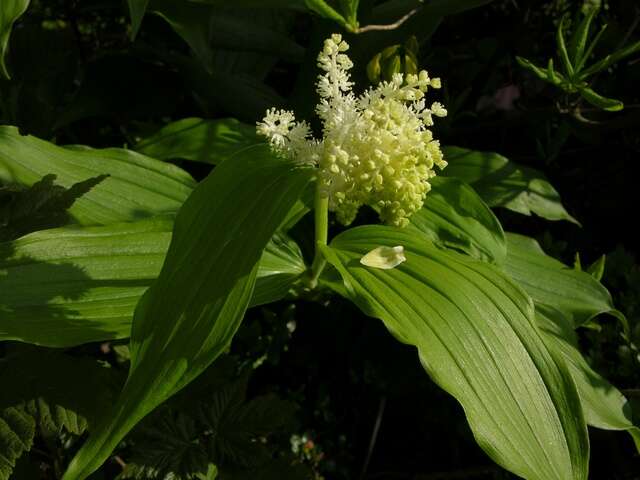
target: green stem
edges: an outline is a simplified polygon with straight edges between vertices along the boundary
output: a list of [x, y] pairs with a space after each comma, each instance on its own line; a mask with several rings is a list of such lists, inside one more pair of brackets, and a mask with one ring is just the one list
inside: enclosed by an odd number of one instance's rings
[[313, 289], [317, 286], [318, 279], [326, 264], [326, 260], [320, 250], [319, 246], [327, 245], [328, 239], [328, 197], [322, 196], [318, 183], [316, 187], [314, 206], [315, 230], [315, 250], [314, 259], [311, 267], [309, 287]]

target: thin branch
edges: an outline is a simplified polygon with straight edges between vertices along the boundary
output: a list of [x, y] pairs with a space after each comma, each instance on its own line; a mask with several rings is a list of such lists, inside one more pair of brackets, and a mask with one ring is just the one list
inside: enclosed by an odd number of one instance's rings
[[373, 24], [360, 27], [355, 30], [355, 33], [364, 33], [372, 31], [387, 31], [394, 30], [400, 27], [418, 12], [422, 9], [422, 4], [410, 11], [394, 23], [388, 24], [379, 25]]

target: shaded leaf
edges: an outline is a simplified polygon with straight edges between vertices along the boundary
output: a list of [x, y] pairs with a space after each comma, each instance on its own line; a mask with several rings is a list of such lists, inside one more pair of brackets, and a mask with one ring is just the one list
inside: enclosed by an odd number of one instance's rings
[[134, 317], [131, 341], [131, 366], [129, 378], [111, 413], [82, 447], [67, 469], [63, 480], [83, 479], [100, 466], [119, 442], [144, 416], [195, 378], [228, 347], [250, 301], [262, 251], [310, 180], [313, 171], [275, 160], [266, 147], [247, 150], [217, 167], [194, 191], [177, 216], [173, 238], [160, 276], [138, 304]]
[[94, 359], [74, 357], [60, 353], [30, 348], [0, 360], [0, 381], [2, 385], [10, 385], [12, 388], [4, 388], [0, 401], [0, 474], [2, 480], [8, 479], [17, 459], [31, 448], [36, 432], [45, 437], [56, 438], [62, 430], [79, 435], [92, 426], [111, 404], [119, 378], [111, 369], [103, 367]]
[[615, 99], [607, 98], [597, 93], [590, 88], [586, 87], [580, 89], [580, 95], [591, 104], [603, 110], [613, 112], [622, 110], [624, 106], [623, 102]]
[[4, 77], [5, 79], [9, 79], [10, 75], [6, 65], [5, 55], [6, 55], [13, 25], [18, 18], [25, 12], [30, 2], [29, 0], [3, 0], [0, 4], [0, 77]]
[[7, 408], [0, 408], [0, 453], [0, 480], [9, 480], [17, 460], [21, 457], [23, 453], [30, 450], [32, 445], [36, 427], [34, 419], [20, 408], [9, 407]]
[[134, 308], [142, 295], [159, 274], [171, 237], [173, 222], [167, 218], [98, 227], [70, 227], [37, 232], [10, 243], [0, 244], [0, 340], [14, 340], [56, 347], [70, 346], [95, 341], [129, 337]]
[[536, 308], [536, 320], [545, 337], [547, 345], [562, 355], [575, 382], [581, 401], [587, 423], [592, 426], [607, 430], [623, 430], [628, 431], [635, 443], [636, 447], [640, 452], [640, 429], [633, 425], [631, 406], [625, 397], [605, 379], [591, 368], [578, 349], [578, 341], [577, 336], [570, 321], [558, 311], [547, 307]]
[[54, 183], [56, 176], [51, 174], [45, 176], [28, 188], [20, 187], [0, 187], [0, 242], [12, 240], [31, 232], [64, 225], [69, 222], [67, 211], [75, 201], [108, 176], [104, 175], [78, 182], [67, 189]]
[[507, 232], [507, 259], [504, 265], [506, 272], [523, 287], [535, 302], [557, 309], [571, 321], [575, 327], [585, 324], [595, 316], [602, 313], [608, 313], [617, 317], [626, 324], [624, 316], [614, 308], [610, 293], [589, 273], [578, 271], [545, 254], [539, 244], [532, 238]]
[[134, 220], [162, 213], [176, 212], [195, 186], [195, 182], [188, 173], [173, 165], [153, 159], [131, 151], [114, 148], [97, 150], [86, 147], [63, 148], [31, 136], [20, 135], [16, 127], [0, 127], [0, 181], [29, 187], [48, 174], [56, 174], [56, 182], [63, 187], [68, 188], [87, 179], [105, 175], [110, 176], [74, 202], [68, 211], [74, 221], [85, 225], [106, 224]]
[[[438, 249], [425, 237], [414, 231], [376, 226], [354, 228], [338, 236], [323, 250], [328, 260], [342, 275], [348, 296], [367, 314], [381, 319], [398, 340], [417, 347], [421, 362], [433, 380], [462, 404], [477, 442], [494, 461], [518, 475], [530, 479], [587, 479], [588, 439], [577, 392], [566, 368], [561, 360], [546, 348], [534, 323], [534, 312], [531, 300], [504, 275], [491, 265], [473, 260], [459, 254]], [[392, 270], [380, 270], [363, 267], [357, 260], [375, 245], [404, 245], [407, 261]]]
[[207, 453], [199, 439], [201, 433], [198, 429], [194, 420], [183, 413], [171, 411], [163, 411], [161, 415], [154, 416], [154, 423], [147, 423], [137, 431], [134, 438], [142, 447], [134, 449], [133, 455], [123, 471], [117, 478], [122, 479], [137, 479], [144, 480], [153, 479], [198, 480], [207, 473], [210, 464]]
[[425, 200], [424, 207], [410, 218], [410, 225], [418, 229], [437, 245], [461, 251], [476, 258], [502, 264], [506, 256], [506, 247], [503, 229], [495, 216], [473, 189], [463, 182], [453, 178], [436, 177], [430, 180], [432, 187]]
[[540, 171], [531, 168], [521, 166], [496, 153], [475, 151], [457, 147], [444, 147], [445, 158], [450, 163], [443, 173], [445, 176], [456, 177], [470, 184], [487, 204], [492, 207], [503, 207], [525, 215], [535, 214], [549, 220], [566, 220], [579, 224], [577, 220], [566, 211], [557, 192]]
[[[37, 232], [10, 243], [0, 244], [0, 340], [14, 340], [55, 347], [67, 347], [88, 342], [129, 337], [134, 310], [142, 295], [158, 276], [171, 239], [173, 222], [171, 218], [157, 218], [138, 222], [97, 227], [70, 227]], [[284, 234], [277, 233], [267, 245], [261, 259], [251, 305], [259, 305], [283, 298], [305, 268], [299, 247]]]
[[142, 140], [135, 146], [135, 150], [141, 153], [160, 160], [183, 159], [212, 164], [218, 164], [243, 149], [264, 142], [257, 136], [255, 126], [245, 124], [231, 118], [216, 120], [210, 120], [198, 118], [187, 118], [168, 124], [150, 137]]

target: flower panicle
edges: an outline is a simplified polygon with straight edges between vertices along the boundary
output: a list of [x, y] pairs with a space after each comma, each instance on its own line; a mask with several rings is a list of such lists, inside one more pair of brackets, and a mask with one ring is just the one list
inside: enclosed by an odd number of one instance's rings
[[330, 210], [335, 211], [339, 221], [346, 225], [353, 221], [361, 205], [369, 205], [376, 209], [384, 223], [399, 226], [407, 226], [409, 217], [421, 207], [430, 188], [429, 179], [436, 175], [435, 167], [442, 169], [447, 165], [439, 145], [428, 128], [434, 125], [434, 118], [447, 116], [446, 108], [439, 102], [434, 102], [427, 108], [425, 97], [429, 89], [438, 89], [442, 86], [439, 78], [431, 78], [426, 71], [408, 75], [396, 74], [388, 81], [368, 90], [358, 97], [353, 94], [349, 71], [354, 66], [346, 53], [349, 47], [339, 34], [335, 34], [326, 40], [318, 58], [318, 66], [323, 72], [318, 76], [317, 91], [321, 99], [315, 110], [323, 123], [323, 137], [320, 141], [312, 138], [309, 126], [306, 122], [296, 122], [293, 112], [273, 109], [268, 110], [264, 119], [257, 124], [257, 132], [267, 138], [274, 152], [299, 163], [316, 165], [319, 169], [318, 180], [321, 194], [328, 198]]

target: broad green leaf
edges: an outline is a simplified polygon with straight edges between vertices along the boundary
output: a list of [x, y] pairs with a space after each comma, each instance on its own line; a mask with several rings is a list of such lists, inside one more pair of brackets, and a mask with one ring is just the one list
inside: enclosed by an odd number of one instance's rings
[[64, 480], [84, 479], [102, 464], [121, 440], [144, 416], [195, 378], [228, 347], [250, 302], [260, 257], [265, 247], [311, 178], [313, 171], [274, 159], [266, 147], [247, 150], [219, 166], [195, 189], [178, 214], [170, 247], [159, 277], [138, 304], [134, 316], [131, 339], [131, 367], [128, 380], [112, 410], [76, 455], [64, 476]]
[[578, 224], [577, 220], [566, 211], [557, 192], [540, 171], [527, 167], [521, 166], [496, 153], [475, 151], [457, 147], [444, 147], [445, 157], [449, 164], [442, 174], [452, 177], [456, 177], [470, 184], [487, 204], [491, 207], [503, 207], [525, 215], [535, 214], [548, 220], [565, 220]]
[[54, 351], [27, 348], [0, 360], [0, 384], [12, 388], [4, 388], [0, 400], [0, 479], [7, 480], [18, 458], [31, 448], [36, 432], [45, 439], [55, 441], [62, 430], [79, 435], [93, 426], [100, 413], [109, 406], [120, 378], [110, 368], [106, 368], [94, 359], [71, 356]]
[[506, 247], [504, 233], [500, 224], [495, 216], [473, 189], [463, 182], [454, 178], [436, 177], [430, 180], [432, 187], [425, 200], [424, 207], [410, 218], [410, 225], [424, 233], [435, 244], [461, 251], [476, 258], [496, 263], [502, 263], [506, 256]]
[[[142, 295], [158, 276], [171, 239], [173, 222], [171, 218], [157, 218], [138, 222], [97, 227], [68, 227], [36, 232], [13, 242], [0, 244], [0, 340], [14, 340], [53, 347], [67, 347], [89, 342], [129, 337], [134, 310]], [[277, 233], [269, 242], [262, 256], [251, 305], [254, 306], [278, 300], [284, 297], [305, 268], [300, 248], [284, 233]]]
[[[253, 16], [247, 17], [200, 3], [186, 1], [164, 0], [149, 0], [148, 10], [162, 17], [173, 29], [191, 48], [208, 71], [217, 74], [214, 68], [214, 51], [215, 47], [233, 50], [257, 52], [282, 57], [290, 61], [300, 61], [304, 55], [304, 49], [284, 34], [270, 28], [265, 22], [256, 22]], [[240, 6], [234, 3], [234, 7]]]
[[628, 431], [635, 443], [636, 447], [640, 452], [640, 429], [633, 425], [631, 406], [625, 397], [605, 379], [591, 368], [578, 349], [578, 340], [572, 324], [567, 318], [555, 309], [542, 307], [536, 309], [536, 320], [543, 334], [548, 347], [555, 350], [562, 355], [576, 384], [581, 401], [587, 423], [592, 426], [607, 430], [623, 430]]
[[173, 222], [167, 218], [98, 227], [67, 227], [36, 232], [15, 241], [0, 245], [0, 340], [14, 340], [55, 347], [65, 347], [89, 342], [129, 337], [133, 312], [139, 299], [159, 274], [171, 237]]
[[212, 164], [216, 164], [221, 162], [243, 149], [264, 142], [257, 136], [255, 126], [248, 125], [231, 118], [216, 120], [210, 120], [198, 118], [186, 118], [167, 125], [151, 136], [140, 141], [134, 149], [143, 154], [160, 160], [183, 159]]
[[568, 318], [576, 327], [585, 324], [595, 316], [604, 313], [608, 313], [615, 316], [625, 323], [624, 316], [614, 308], [610, 293], [589, 273], [578, 271], [545, 254], [541, 247], [534, 239], [513, 233], [507, 233], [507, 257], [504, 267], [506, 271], [530, 296], [537, 303], [555, 308]]
[[[366, 314], [381, 319], [397, 340], [417, 347], [421, 362], [433, 380], [461, 403], [477, 442], [494, 461], [518, 475], [531, 480], [553, 480], [586, 479], [588, 464], [588, 438], [576, 389], [563, 362], [547, 349], [535, 324], [532, 301], [514, 283], [493, 266], [456, 253], [439, 250], [424, 236], [412, 230], [377, 226], [354, 228], [338, 236], [323, 250], [327, 259], [342, 275], [348, 295]], [[371, 269], [360, 264], [359, 258], [374, 246], [404, 246], [407, 261], [391, 270]]]
[[5, 62], [5, 58], [8, 48], [12, 28], [15, 22], [26, 10], [30, 2], [29, 0], [3, 0], [0, 3], [0, 78], [10, 79], [10, 75]]
[[619, 100], [614, 99], [605, 97], [597, 93], [590, 88], [586, 87], [579, 90], [581, 96], [591, 104], [603, 110], [613, 112], [619, 111], [623, 110], [624, 106], [623, 102]]
[[461, 13], [468, 10], [480, 7], [492, 2], [494, 0], [433, 0], [427, 3], [420, 0], [388, 0], [375, 7], [373, 10], [372, 16], [376, 23], [391, 23], [399, 19], [413, 9], [420, 8], [419, 15], [424, 18], [436, 16], [442, 17], [455, 14]]
[[32, 232], [60, 226], [71, 223], [67, 211], [77, 199], [88, 192], [96, 185], [107, 177], [103, 175], [77, 183], [67, 189], [55, 184], [55, 175], [49, 174], [28, 188], [14, 185], [0, 187], [0, 242], [13, 240]]
[[31, 186], [47, 174], [56, 174], [56, 183], [67, 188], [77, 183], [103, 175], [109, 176], [76, 201], [67, 211], [76, 222], [85, 225], [106, 224], [135, 220], [159, 214], [176, 212], [195, 186], [195, 182], [188, 173], [173, 165], [147, 157], [132, 151], [114, 148], [104, 149], [93, 149], [86, 147], [63, 148], [31, 136], [20, 135], [17, 128], [4, 126], [0, 130], [0, 182]]

